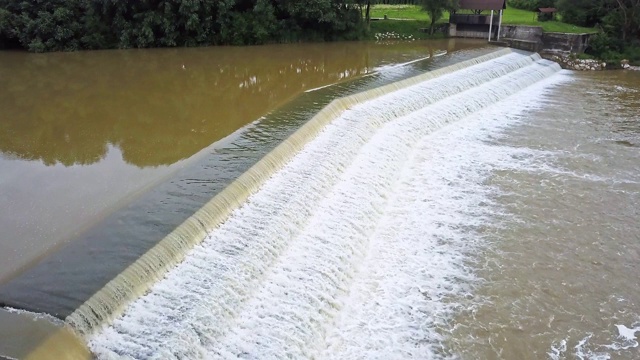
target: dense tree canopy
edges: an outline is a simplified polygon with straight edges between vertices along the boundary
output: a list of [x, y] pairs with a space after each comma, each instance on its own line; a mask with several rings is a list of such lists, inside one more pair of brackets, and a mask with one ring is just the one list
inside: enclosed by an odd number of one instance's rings
[[619, 37], [623, 41], [627, 41], [638, 40], [640, 36], [640, 0], [558, 0], [557, 6], [563, 17], [563, 20], [577, 25], [586, 26], [600, 26], [609, 34], [615, 37]]
[[555, 7], [555, 0], [510, 0], [509, 5], [515, 8], [523, 9], [531, 11], [535, 11], [540, 8], [551, 7]]
[[179, 46], [191, 46], [217, 44], [257, 44], [285, 41], [351, 39], [361, 36], [363, 28], [358, 2], [354, 0], [153, 0], [130, 1], [110, 0], [0, 0], [0, 47], [21, 47], [35, 52], [86, 49]]
[[515, 7], [534, 11], [541, 7], [556, 7], [560, 13], [563, 21], [568, 23], [586, 27], [599, 27], [610, 37], [626, 43], [632, 43], [640, 39], [640, 0], [510, 0], [509, 5]]
[[597, 27], [602, 30], [601, 34], [591, 38], [588, 52], [600, 58], [617, 61], [623, 58], [631, 59], [635, 63], [640, 62], [640, 0], [558, 0], [556, 5], [562, 17], [563, 21], [582, 26]]

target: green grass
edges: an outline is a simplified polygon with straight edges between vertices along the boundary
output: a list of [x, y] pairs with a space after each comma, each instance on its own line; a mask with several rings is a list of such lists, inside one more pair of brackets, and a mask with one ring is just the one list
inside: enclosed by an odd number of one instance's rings
[[[512, 8], [508, 8], [504, 11], [503, 18], [503, 24], [518, 25], [541, 26], [544, 31], [551, 32], [580, 33], [593, 33], [598, 31], [592, 28], [586, 28], [564, 23], [560, 21], [554, 21], [538, 22], [535, 12]], [[413, 5], [373, 5], [371, 11], [371, 18], [383, 18], [385, 14], [390, 19], [403, 19], [406, 23], [406, 20], [419, 20], [424, 22], [421, 27], [428, 27], [429, 17], [419, 6]], [[438, 20], [438, 23], [448, 23], [449, 13], [445, 13], [442, 18]], [[374, 30], [373, 23], [372, 21], [372, 30]]]
[[[391, 19], [407, 19], [427, 21], [429, 17], [426, 12], [421, 9], [420, 6], [412, 5], [373, 5], [371, 9], [371, 18], [383, 18], [385, 14]], [[447, 18], [448, 20], [448, 13]]]
[[503, 18], [503, 24], [520, 25], [541, 26], [544, 31], [551, 32], [578, 33], [596, 33], [597, 29], [581, 27], [559, 21], [547, 21], [541, 22], [537, 21], [536, 13], [529, 11], [520, 9], [510, 8], [509, 7], [504, 11]]

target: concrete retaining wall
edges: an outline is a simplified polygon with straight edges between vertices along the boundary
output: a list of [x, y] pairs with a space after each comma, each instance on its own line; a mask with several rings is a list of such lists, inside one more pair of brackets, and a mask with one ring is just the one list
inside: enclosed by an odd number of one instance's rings
[[592, 34], [578, 34], [550, 32], [544, 32], [542, 27], [537, 26], [505, 25], [501, 27], [500, 36], [500, 40], [515, 48], [532, 51], [548, 50], [557, 51], [563, 51], [577, 53], [583, 53], [587, 47], [589, 38]]
[[[499, 41], [504, 45], [524, 50], [537, 52], [543, 50], [548, 50], [563, 51], [577, 53], [583, 53], [587, 47], [589, 38], [592, 34], [580, 34], [549, 32], [544, 32], [541, 26], [509, 25], [501, 25]], [[452, 37], [475, 38], [488, 38], [489, 32], [489, 26], [482, 24], [460, 24], [450, 23], [448, 29], [448, 34]], [[496, 39], [497, 33], [497, 26], [494, 26], [492, 39]]]
[[503, 40], [510, 39], [526, 41], [531, 42], [542, 42], [543, 32], [542, 27], [536, 26], [507, 25], [502, 25], [500, 33], [500, 39]]
[[566, 51], [574, 53], [583, 53], [587, 47], [589, 38], [592, 34], [577, 34], [563, 33], [545, 32], [542, 37], [543, 47], [546, 50], [555, 50]]

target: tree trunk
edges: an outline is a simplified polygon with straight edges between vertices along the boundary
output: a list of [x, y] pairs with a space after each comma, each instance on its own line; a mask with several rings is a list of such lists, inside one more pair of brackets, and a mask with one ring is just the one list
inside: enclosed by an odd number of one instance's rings
[[617, 2], [619, 6], [619, 8], [623, 15], [622, 34], [622, 41], [626, 43], [626, 36], [629, 25], [629, 22], [627, 13], [627, 9], [623, 1], [621, 0], [617, 0]]
[[370, 22], [370, 13], [371, 1], [369, 0], [367, 0], [366, 7], [366, 13], [365, 18], [367, 26], [367, 28], [369, 28]]

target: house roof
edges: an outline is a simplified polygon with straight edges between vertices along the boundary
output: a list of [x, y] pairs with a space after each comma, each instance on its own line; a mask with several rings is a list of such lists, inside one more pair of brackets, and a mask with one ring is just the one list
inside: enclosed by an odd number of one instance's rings
[[539, 8], [538, 11], [542, 13], [553, 13], [557, 11], [557, 9], [555, 8]]
[[459, 9], [483, 10], [497, 10], [506, 9], [506, 0], [459, 0]]

